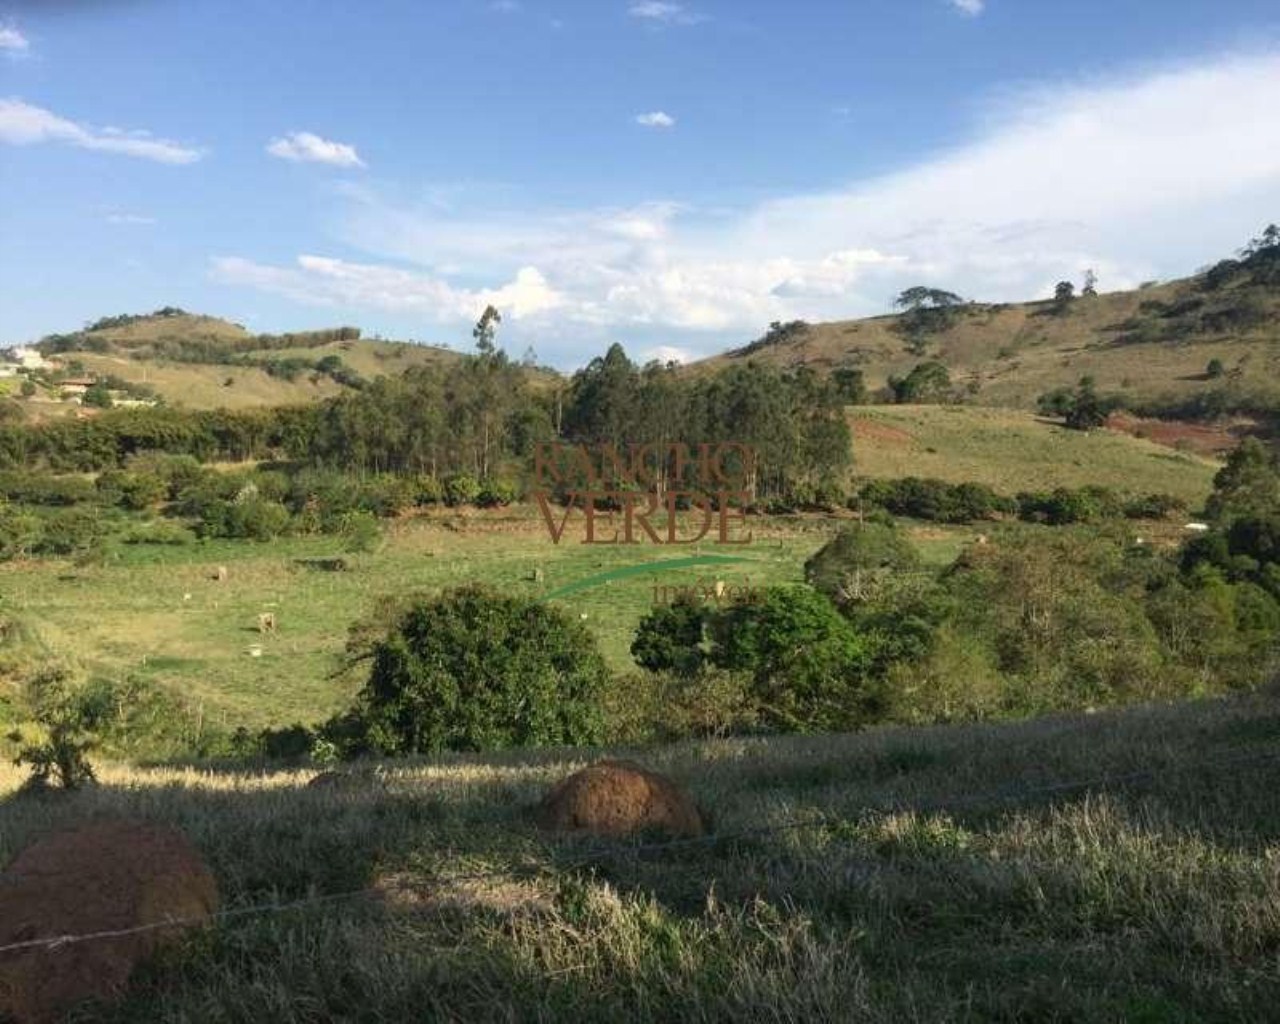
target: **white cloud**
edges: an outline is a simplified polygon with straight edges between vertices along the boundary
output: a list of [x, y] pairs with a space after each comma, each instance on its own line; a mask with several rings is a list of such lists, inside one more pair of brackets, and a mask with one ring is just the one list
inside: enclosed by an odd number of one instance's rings
[[630, 16], [653, 24], [672, 25], [693, 25], [707, 20], [706, 16], [689, 10], [681, 4], [662, 0], [641, 0], [641, 2], [632, 3], [628, 10]]
[[674, 127], [676, 119], [662, 110], [639, 114], [635, 119], [636, 123], [645, 127], [664, 129]]
[[648, 349], [641, 352], [641, 361], [646, 362], [654, 360], [664, 364], [672, 362], [683, 364], [693, 362], [698, 358], [698, 354], [689, 349], [680, 347], [663, 345]]
[[982, 14], [985, 9], [985, 0], [947, 0], [951, 5], [966, 16], [976, 17]]
[[[793, 195], [730, 210], [662, 201], [621, 208], [537, 209], [515, 196], [453, 194], [449, 206], [396, 204], [373, 188], [346, 203], [338, 234], [344, 242], [376, 255], [368, 263], [349, 264], [306, 257], [287, 269], [224, 260], [221, 278], [336, 305], [397, 311], [441, 322], [473, 320], [488, 294], [518, 303], [543, 352], [543, 334], [570, 337], [563, 350], [586, 356], [607, 339], [698, 348], [755, 337], [774, 319], [835, 319], [887, 312], [891, 297], [908, 285], [929, 284], [987, 301], [1014, 301], [1045, 293], [1052, 283], [1094, 266], [1106, 291], [1179, 275], [1234, 250], [1280, 210], [1280, 125], [1269, 98], [1280, 94], [1279, 53], [1225, 56], [1125, 78], [1063, 85], [1023, 93], [992, 108], [972, 141], [914, 166], [824, 192]], [[412, 272], [379, 263], [380, 259], [421, 268]]]
[[495, 289], [460, 289], [435, 276], [386, 266], [356, 263], [313, 255], [299, 255], [296, 267], [275, 267], [236, 257], [217, 257], [211, 262], [213, 278], [224, 283], [248, 285], [308, 304], [373, 309], [414, 314], [443, 323], [474, 320], [491, 304], [517, 320], [554, 310], [562, 302], [536, 267], [521, 267], [512, 280]]
[[328, 140], [309, 132], [291, 132], [282, 137], [272, 140], [266, 148], [270, 155], [296, 162], [312, 162], [344, 167], [365, 167], [353, 146]]
[[14, 26], [0, 24], [0, 50], [13, 54], [21, 54], [29, 50], [29, 40]]
[[30, 145], [51, 142], [58, 142], [89, 150], [118, 153], [168, 164], [188, 164], [200, 159], [203, 154], [200, 150], [171, 141], [154, 138], [146, 131], [126, 131], [116, 128], [94, 129], [63, 118], [47, 110], [14, 98], [0, 100], [0, 142], [15, 145]]

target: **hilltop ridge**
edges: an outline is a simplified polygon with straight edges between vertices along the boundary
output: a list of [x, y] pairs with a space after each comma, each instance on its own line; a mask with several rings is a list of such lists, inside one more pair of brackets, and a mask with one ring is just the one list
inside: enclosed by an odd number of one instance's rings
[[807, 366], [821, 372], [858, 371], [872, 396], [891, 401], [890, 384], [923, 362], [940, 362], [949, 373], [954, 398], [979, 405], [1031, 408], [1041, 394], [1092, 376], [1100, 389], [1175, 412], [1178, 403], [1205, 404], [1205, 395], [1217, 395], [1225, 410], [1280, 407], [1280, 235], [1270, 228], [1237, 259], [1224, 260], [1191, 278], [1144, 285], [1134, 290], [1100, 293], [1018, 303], [957, 302], [951, 307], [824, 323], [776, 323], [757, 341], [692, 364], [696, 372], [752, 361], [786, 367]]

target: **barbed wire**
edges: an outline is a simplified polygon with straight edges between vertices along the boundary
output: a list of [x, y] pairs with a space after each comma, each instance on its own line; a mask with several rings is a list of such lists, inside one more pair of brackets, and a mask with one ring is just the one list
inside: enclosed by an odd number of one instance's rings
[[[522, 870], [519, 866], [509, 866], [451, 876], [416, 885], [375, 886], [232, 908], [197, 917], [180, 917], [124, 928], [29, 939], [0, 946], [0, 955], [38, 949], [54, 951], [78, 944], [126, 937], [177, 927], [205, 925], [231, 919], [283, 913], [333, 903], [383, 896], [397, 888], [403, 891], [432, 890], [464, 882], [479, 882], [508, 878]], [[938, 814], [984, 804], [997, 804], [1156, 779], [1200, 770], [1280, 761], [1280, 751], [1253, 752], [1165, 767], [1102, 775], [1029, 787], [1008, 786], [930, 803], [893, 803], [861, 808], [863, 814]], [[598, 844], [590, 845], [578, 855], [550, 865], [550, 870], [563, 872], [612, 856], [635, 856], [728, 843], [813, 828], [829, 828], [848, 820], [842, 816], [818, 814], [770, 825], [661, 841]], [[548, 866], [538, 865], [522, 869], [535, 875]]]

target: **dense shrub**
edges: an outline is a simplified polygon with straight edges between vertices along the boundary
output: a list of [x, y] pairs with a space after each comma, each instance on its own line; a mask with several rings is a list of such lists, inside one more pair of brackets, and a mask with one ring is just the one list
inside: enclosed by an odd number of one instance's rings
[[1128, 500], [1124, 505], [1123, 511], [1126, 518], [1135, 519], [1166, 519], [1176, 514], [1184, 513], [1187, 507], [1185, 501], [1173, 495], [1162, 493], [1152, 493]]
[[157, 474], [111, 469], [99, 474], [96, 483], [97, 492], [103, 501], [110, 504], [117, 504], [128, 510], [141, 511], [152, 507], [167, 499], [169, 492], [168, 482]]
[[345, 551], [356, 553], [365, 553], [377, 550], [382, 540], [382, 531], [374, 514], [364, 511], [355, 511], [344, 514], [337, 519], [336, 532], [343, 539]]
[[1018, 515], [1025, 521], [1055, 525], [1066, 525], [1092, 522], [1107, 518], [1117, 518], [1123, 513], [1124, 507], [1122, 500], [1113, 492], [1106, 488], [1093, 486], [1079, 489], [1060, 487], [1050, 492], [1022, 492], [1017, 497]]
[[918, 554], [908, 540], [895, 527], [874, 523], [864, 523], [843, 528], [825, 545], [806, 561], [804, 568], [806, 581], [838, 606], [862, 599], [864, 582], [868, 589], [873, 588], [880, 577], [887, 573], [918, 568], [920, 562]]
[[0, 474], [0, 498], [5, 498], [16, 504], [53, 507], [68, 507], [73, 505], [94, 502], [99, 496], [93, 482], [82, 477], [70, 476], [59, 476], [47, 473], [14, 470]]
[[636, 662], [645, 669], [657, 672], [670, 672], [680, 676], [694, 676], [700, 671], [707, 659], [704, 647], [705, 629], [710, 610], [694, 596], [682, 595], [669, 605], [659, 605], [641, 619], [630, 650]]
[[204, 506], [196, 528], [199, 536], [270, 541], [288, 532], [291, 526], [291, 519], [288, 509], [280, 503], [263, 499], [255, 494], [250, 494], [234, 500], [216, 500]]
[[589, 744], [601, 739], [603, 726], [599, 703], [609, 675], [591, 632], [559, 610], [537, 601], [510, 597], [472, 585], [415, 603], [372, 648], [372, 670], [352, 712], [332, 722], [325, 735], [340, 738], [347, 751], [364, 747], [388, 753], [413, 753], [446, 750], [485, 750], [512, 747]]
[[32, 774], [26, 785], [39, 790], [55, 783], [68, 791], [96, 779], [88, 757], [88, 752], [98, 745], [96, 733], [107, 707], [95, 694], [73, 686], [64, 670], [53, 668], [38, 673], [29, 683], [30, 697], [33, 718], [40, 728], [40, 737], [29, 743], [21, 733], [13, 733], [8, 739], [21, 745], [15, 764], [29, 766]]
[[957, 633], [982, 641], [988, 657], [1007, 681], [1001, 705], [1007, 713], [1024, 714], [1148, 699], [1164, 693], [1169, 681], [1163, 672], [1160, 645], [1141, 605], [1148, 585], [1148, 567], [1121, 542], [1087, 532], [1066, 530], [1049, 533], [1027, 532], [1002, 537], [999, 543], [970, 549], [944, 577], [944, 589], [950, 604], [946, 620]]
[[40, 517], [19, 507], [0, 501], [0, 562], [25, 558], [38, 551], [43, 535], [43, 522]]
[[489, 479], [483, 482], [476, 497], [476, 504], [483, 508], [499, 507], [509, 505], [517, 499], [519, 491], [515, 484], [509, 481]]
[[477, 480], [468, 474], [454, 474], [446, 479], [444, 483], [444, 501], [450, 506], [457, 506], [475, 504], [481, 492], [481, 486]]
[[84, 556], [98, 549], [108, 534], [107, 525], [99, 510], [86, 506], [80, 506], [55, 513], [44, 519], [40, 539], [36, 547], [36, 553], [57, 556]]
[[777, 731], [804, 732], [850, 729], [862, 724], [866, 720], [865, 689], [872, 654], [869, 644], [823, 595], [808, 587], [775, 587], [766, 589], [758, 599], [739, 602], [716, 614], [710, 622], [713, 641], [712, 659], [718, 667], [747, 674], [751, 680], [751, 695], [766, 726]]
[[1280, 452], [1256, 438], [1247, 438], [1229, 456], [1226, 464], [1215, 476], [1213, 493], [1206, 504], [1206, 512], [1212, 519], [1225, 524], [1238, 517], [1270, 516], [1280, 509]]
[[427, 506], [441, 503], [444, 499], [444, 487], [440, 480], [434, 476], [425, 474], [413, 477], [414, 503], [419, 506]]
[[950, 484], [938, 479], [908, 477], [894, 480], [874, 480], [863, 486], [858, 497], [862, 503], [880, 507], [897, 515], [948, 523], [966, 523], [991, 519], [1002, 513], [1014, 510], [1014, 503], [998, 495], [986, 485], [969, 482]]

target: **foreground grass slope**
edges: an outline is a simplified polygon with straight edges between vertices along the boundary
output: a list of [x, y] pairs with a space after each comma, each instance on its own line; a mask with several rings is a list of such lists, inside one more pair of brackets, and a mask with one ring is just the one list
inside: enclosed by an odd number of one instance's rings
[[[535, 831], [527, 810], [553, 782], [603, 753], [579, 750], [521, 755], [455, 757], [391, 764], [348, 791], [304, 789], [309, 771], [250, 773], [105, 767], [102, 785], [59, 800], [7, 799], [0, 803], [0, 864], [46, 828], [96, 815], [123, 814], [174, 823], [186, 830], [210, 861], [228, 909], [369, 889], [366, 895], [270, 914], [233, 917], [137, 975], [123, 1007], [85, 1011], [79, 1020], [192, 1022], [443, 1020], [1256, 1021], [1272, 1020], [1280, 986], [1280, 706], [1274, 694], [1007, 725], [877, 730], [854, 736], [710, 741], [626, 754], [672, 774], [703, 804], [718, 839], [664, 850], [569, 840]], [[17, 787], [17, 773], [3, 767], [0, 792]]]

